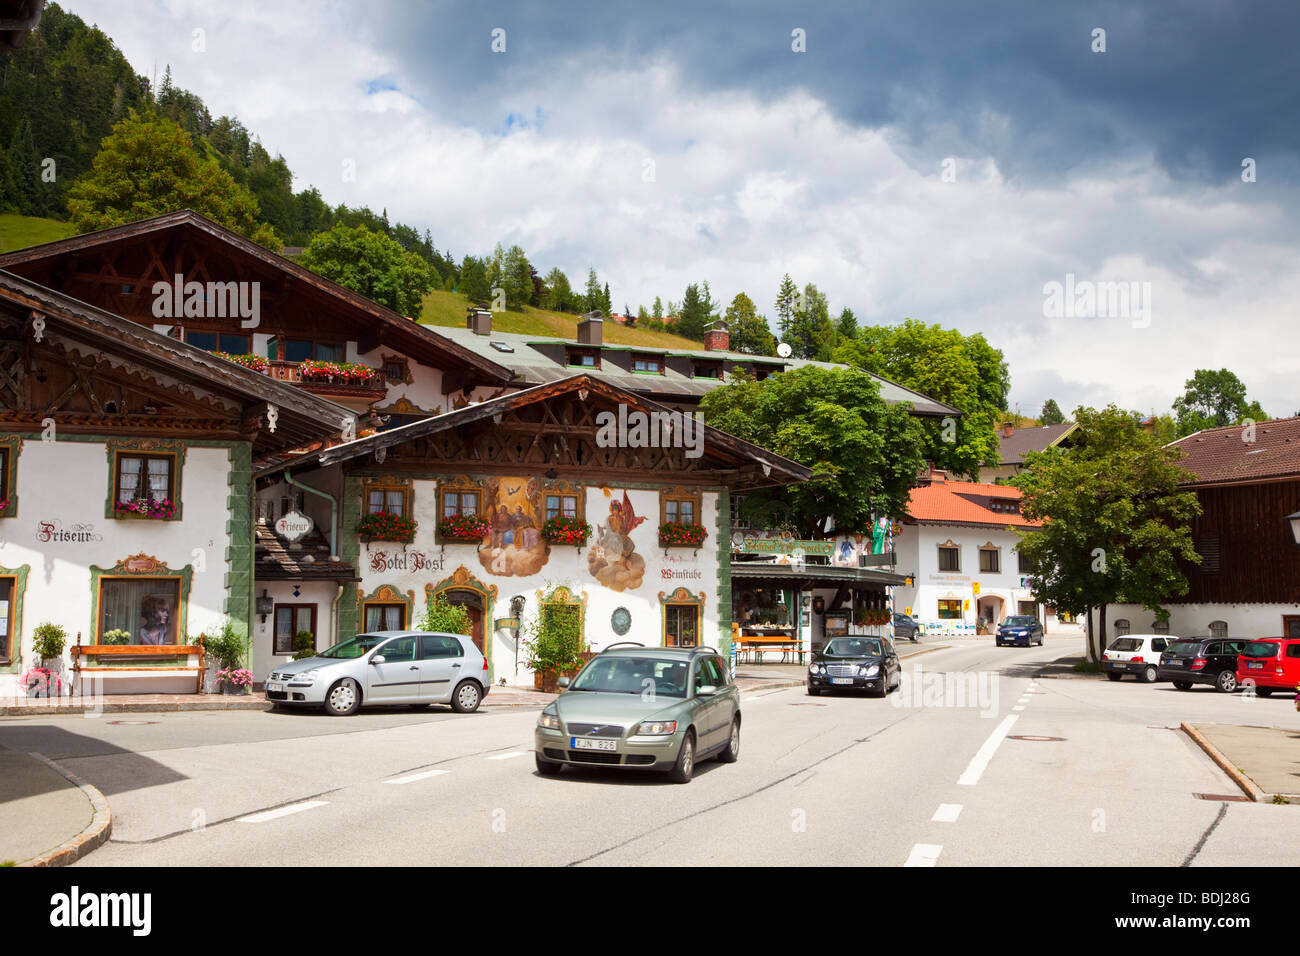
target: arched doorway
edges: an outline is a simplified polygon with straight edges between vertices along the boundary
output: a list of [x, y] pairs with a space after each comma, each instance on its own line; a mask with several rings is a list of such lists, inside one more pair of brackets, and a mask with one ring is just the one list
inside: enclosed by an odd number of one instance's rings
[[1001, 622], [1004, 616], [1005, 601], [1000, 597], [989, 595], [979, 598], [977, 605], [977, 613], [979, 617], [994, 626]]
[[425, 585], [426, 602], [431, 608], [435, 601], [443, 600], [465, 607], [472, 625], [472, 639], [491, 664], [492, 656], [490, 646], [486, 640], [486, 631], [497, 595], [497, 585], [486, 585], [477, 579], [462, 565], [455, 570], [452, 575], [435, 584], [431, 583]]
[[472, 627], [472, 639], [480, 651], [485, 653], [484, 625], [485, 611], [482, 593], [473, 590], [452, 588], [440, 592], [438, 599], [454, 605], [458, 605], [464, 607], [469, 616]]

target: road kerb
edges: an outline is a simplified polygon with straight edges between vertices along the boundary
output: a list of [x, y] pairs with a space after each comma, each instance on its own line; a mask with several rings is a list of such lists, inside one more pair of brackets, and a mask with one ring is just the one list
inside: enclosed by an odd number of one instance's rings
[[1244, 774], [1232, 765], [1222, 753], [1203, 735], [1193, 726], [1186, 722], [1181, 722], [1181, 729], [1191, 737], [1201, 748], [1233, 781], [1253, 802], [1262, 802], [1266, 795]]
[[92, 818], [89, 824], [77, 835], [50, 851], [19, 863], [19, 867], [52, 867], [69, 865], [106, 842], [111, 834], [112, 826], [112, 813], [105, 797], [96, 787], [85, 782], [42, 754], [31, 752], [30, 756], [42, 762], [81, 790], [92, 805]]

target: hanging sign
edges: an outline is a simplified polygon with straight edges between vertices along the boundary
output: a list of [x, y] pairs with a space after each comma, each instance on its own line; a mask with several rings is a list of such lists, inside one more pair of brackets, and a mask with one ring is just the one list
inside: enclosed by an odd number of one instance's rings
[[295, 542], [311, 532], [314, 527], [314, 523], [310, 517], [293, 510], [281, 517], [275, 524], [275, 532], [281, 537], [291, 542]]

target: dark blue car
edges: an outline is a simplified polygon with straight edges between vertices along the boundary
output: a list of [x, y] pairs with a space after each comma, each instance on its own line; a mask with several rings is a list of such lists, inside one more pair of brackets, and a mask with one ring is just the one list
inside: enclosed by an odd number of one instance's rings
[[1043, 645], [1044, 631], [1042, 625], [1036, 617], [1024, 615], [1007, 617], [999, 626], [996, 635], [996, 643], [998, 647], [1007, 644], [1015, 646], [1028, 646], [1035, 643]]

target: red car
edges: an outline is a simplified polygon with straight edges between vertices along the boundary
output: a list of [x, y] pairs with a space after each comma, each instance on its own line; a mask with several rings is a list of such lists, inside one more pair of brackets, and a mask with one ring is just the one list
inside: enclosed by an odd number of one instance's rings
[[1300, 638], [1288, 638], [1278, 637], [1253, 640], [1243, 645], [1238, 656], [1236, 674], [1239, 686], [1252, 681], [1258, 696], [1269, 696], [1276, 688], [1295, 692], [1300, 686]]

